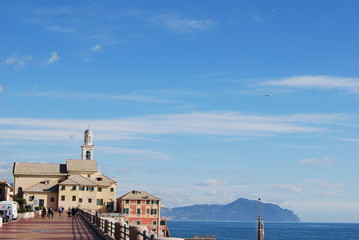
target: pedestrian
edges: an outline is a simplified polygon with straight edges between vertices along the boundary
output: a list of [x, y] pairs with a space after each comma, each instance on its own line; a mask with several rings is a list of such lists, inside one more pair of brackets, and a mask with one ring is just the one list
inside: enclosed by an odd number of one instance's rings
[[54, 210], [51, 206], [49, 209], [49, 214], [50, 216], [48, 217], [53, 218], [54, 214]]
[[46, 216], [46, 207], [43, 207], [41, 214], [42, 218], [45, 218]]

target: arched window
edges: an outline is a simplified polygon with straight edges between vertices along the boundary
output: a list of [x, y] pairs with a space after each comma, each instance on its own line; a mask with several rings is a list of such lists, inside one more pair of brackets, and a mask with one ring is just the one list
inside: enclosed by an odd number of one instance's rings
[[90, 151], [86, 151], [86, 159], [89, 160], [91, 159], [91, 156]]
[[18, 190], [18, 194], [17, 194], [19, 198], [23, 198], [23, 191], [22, 187], [19, 187]]

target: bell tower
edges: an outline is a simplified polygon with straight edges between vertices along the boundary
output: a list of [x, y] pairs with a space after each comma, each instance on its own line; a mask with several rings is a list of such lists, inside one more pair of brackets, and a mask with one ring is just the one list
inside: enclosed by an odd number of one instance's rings
[[84, 143], [85, 144], [81, 145], [82, 151], [82, 160], [93, 160], [94, 150], [95, 145], [92, 144], [92, 131], [89, 129], [87, 129], [84, 133]]

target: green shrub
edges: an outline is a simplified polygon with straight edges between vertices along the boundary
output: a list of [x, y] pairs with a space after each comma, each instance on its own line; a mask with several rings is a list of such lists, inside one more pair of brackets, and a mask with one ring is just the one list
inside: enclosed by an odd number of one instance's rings
[[23, 213], [27, 212], [26, 208], [22, 207], [19, 207], [18, 212], [19, 213]]
[[42, 210], [44, 208], [41, 206], [36, 206], [35, 209], [37, 211]]
[[26, 200], [27, 199], [19, 198], [15, 201], [18, 202], [19, 206], [23, 207], [21, 206], [24, 206], [22, 205], [27, 203]]

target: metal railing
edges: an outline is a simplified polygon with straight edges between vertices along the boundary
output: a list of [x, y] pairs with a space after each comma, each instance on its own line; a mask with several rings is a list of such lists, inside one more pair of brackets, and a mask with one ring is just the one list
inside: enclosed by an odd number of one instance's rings
[[[130, 227], [125, 224], [123, 224], [116, 222], [110, 221], [97, 215], [98, 214], [88, 212], [81, 209], [79, 209], [79, 211], [80, 215], [92, 223], [93, 226], [100, 230], [106, 235], [110, 236], [111, 237], [115, 240], [129, 240], [130, 238]], [[147, 231], [139, 232], [138, 230], [136, 238], [138, 235], [142, 236], [143, 240], [150, 240], [154, 238], [154, 234], [151, 237], [147, 235]]]

